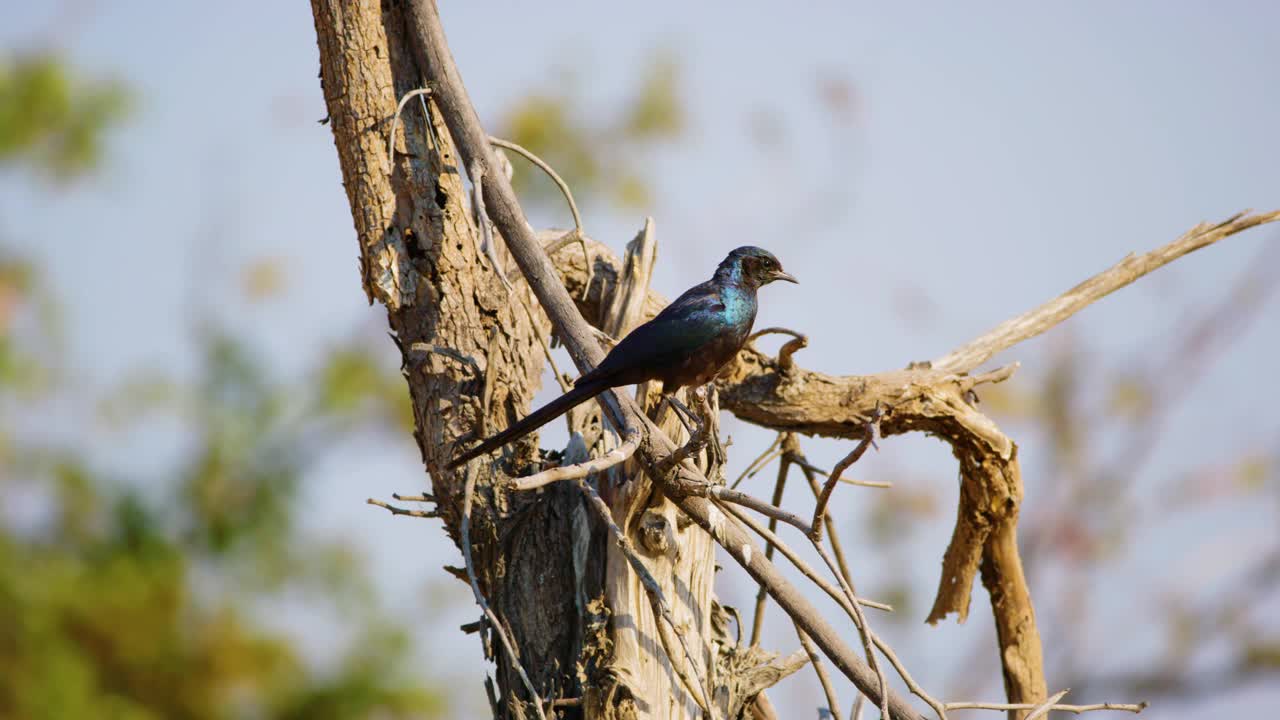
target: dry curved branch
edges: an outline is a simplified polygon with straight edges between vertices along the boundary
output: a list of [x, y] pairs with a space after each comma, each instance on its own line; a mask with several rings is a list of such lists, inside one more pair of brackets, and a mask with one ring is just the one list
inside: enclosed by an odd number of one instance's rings
[[[487, 139], [492, 145], [518, 153], [538, 167], [549, 177], [562, 193], [570, 210], [575, 225], [575, 229], [560, 238], [560, 242], [571, 243], [576, 241], [580, 243], [584, 253], [589, 254], [585, 232], [579, 211], [569, 186], [552, 167], [533, 152], [516, 143], [492, 136]], [[590, 268], [588, 264], [588, 273]]]
[[864, 437], [852, 451], [836, 464], [816, 499], [816, 505], [810, 531], [811, 535], [815, 542], [821, 542], [827, 506], [835, 487], [848, 467], [857, 462], [869, 447], [876, 447], [875, 439], [878, 433], [878, 424], [884, 414], [878, 406], [871, 419], [866, 423]]
[[556, 481], [584, 478], [591, 474], [600, 472], [624, 462], [632, 456], [639, 444], [640, 432], [633, 430], [626, 435], [623, 443], [607, 453], [584, 462], [571, 465], [550, 468], [529, 476], [513, 479], [510, 486], [513, 490], [524, 491], [539, 488]]
[[411, 98], [430, 94], [431, 90], [425, 87], [416, 89], [406, 93], [400, 98], [393, 116], [388, 136], [387, 157], [387, 162], [388, 174], [394, 173], [395, 165], [395, 154], [394, 154], [396, 134], [400, 119], [404, 107]]
[[581, 217], [569, 186], [552, 167], [533, 152], [516, 143], [489, 135], [488, 140], [492, 145], [518, 153], [538, 167], [554, 182], [565, 198], [568, 205], [575, 224], [575, 230], [580, 236], [585, 237]]
[[778, 354], [778, 361], [781, 368], [788, 372], [794, 363], [792, 357], [795, 352], [808, 346], [808, 339], [806, 335], [784, 327], [769, 327], [752, 333], [747, 342], [752, 342], [762, 336], [769, 334], [784, 334], [792, 338], [781, 347]]
[[1216, 224], [1201, 223], [1173, 242], [1141, 255], [1129, 255], [1114, 266], [1092, 277], [1048, 302], [1002, 323], [980, 337], [931, 362], [931, 367], [936, 370], [952, 372], [970, 371], [997, 353], [1027, 339], [1034, 337], [1062, 322], [1083, 308], [1145, 275], [1189, 253], [1256, 226], [1280, 220], [1280, 210], [1259, 214], [1244, 211]]

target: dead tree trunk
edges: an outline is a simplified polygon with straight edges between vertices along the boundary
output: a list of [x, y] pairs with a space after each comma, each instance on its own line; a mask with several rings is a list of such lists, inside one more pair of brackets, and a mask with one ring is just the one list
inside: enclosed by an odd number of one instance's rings
[[[404, 22], [395, 3], [317, 0], [313, 4], [321, 61], [321, 78], [358, 239], [361, 278], [368, 296], [386, 306], [393, 337], [401, 350], [416, 422], [415, 436], [431, 479], [438, 512], [453, 540], [460, 543], [464, 477], [442, 469], [454, 444], [525, 413], [540, 383], [544, 361], [539, 335], [549, 333], [549, 324], [523, 283], [510, 296], [479, 250], [455, 150], [437, 113], [425, 117], [416, 104], [400, 118], [405, 132], [396, 136], [394, 161], [387, 155], [389, 131], [399, 96], [422, 85], [422, 76], [404, 42]], [[596, 617], [572, 598], [595, 598], [603, 581], [603, 559], [597, 551], [575, 568], [575, 545], [602, 546], [591, 527], [574, 528], [573, 518], [581, 514], [578, 492], [552, 486], [539, 499], [518, 497], [504, 506], [492, 470], [477, 465], [470, 535], [478, 585], [519, 643], [519, 652], [535, 686], [551, 696], [578, 696], [576, 667]], [[482, 625], [486, 651], [493, 653], [498, 665], [498, 717], [532, 716], [519, 708], [520, 683]], [[521, 445], [521, 460], [531, 462], [533, 443]], [[462, 569], [447, 568], [464, 578]]]
[[[750, 422], [786, 433], [784, 467], [803, 466], [814, 491], [827, 498], [840, 473], [820, 484], [796, 448], [795, 433], [862, 440], [874, 433], [928, 432], [951, 445], [963, 476], [960, 504], [930, 623], [954, 613], [964, 620], [978, 569], [991, 598], [1009, 704], [941, 703], [914, 682], [896, 655], [869, 627], [845, 566], [824, 552], [822, 502], [811, 523], [772, 505], [722, 489], [723, 469], [701, 451], [686, 463], [669, 462], [688, 435], [641, 387], [634, 398], [615, 392], [570, 415], [571, 443], [562, 454], [540, 452], [535, 437], [519, 442], [499, 463], [471, 462], [463, 473], [445, 469], [453, 449], [525, 415], [541, 377], [553, 328], [582, 371], [603, 354], [587, 323], [616, 338], [654, 314], [665, 302], [646, 287], [654, 255], [651, 225], [633, 241], [624, 260], [578, 234], [535, 237], [470, 106], [430, 1], [312, 0], [325, 98], [359, 242], [359, 268], [368, 299], [385, 305], [412, 399], [417, 439], [432, 488], [416, 499], [436, 506], [415, 514], [439, 517], [462, 551], [466, 568], [446, 568], [472, 586], [484, 614], [471, 628], [497, 667], [497, 687], [488, 686], [495, 718], [550, 717], [630, 718], [773, 717], [762, 690], [813, 658], [825, 657], [893, 720], [924, 717], [885, 681], [884, 662], [943, 720], [949, 707], [1004, 709], [1013, 717], [1055, 709], [1105, 709], [1057, 704], [1063, 693], [1048, 696], [1033, 608], [1015, 542], [1022, 483], [1016, 445], [970, 403], [975, 387], [1009, 377], [1015, 366], [970, 376], [990, 356], [1053, 326], [1090, 303], [1182, 255], [1248, 228], [1280, 219], [1280, 212], [1237, 216], [1217, 225], [1202, 225], [1159, 250], [1127, 260], [935, 362], [867, 377], [821, 375], [798, 367], [791, 356], [805, 344], [800, 335], [772, 359], [750, 346], [719, 387], [725, 409]], [[713, 545], [718, 544], [783, 608], [807, 649], [784, 658], [737, 644], [713, 595]], [[837, 584], [800, 568], [847, 613], [833, 624], [782, 576], [748, 529], [800, 566], [781, 538], [749, 517], [746, 507], [792, 525], [823, 555]], [[626, 457], [635, 455], [592, 478], [520, 492], [512, 482], [551, 464], [571, 465], [592, 455]], [[489, 239], [487, 205], [503, 243]], [[408, 95], [431, 82], [432, 97]], [[822, 670], [830, 707], [837, 705]], [[851, 649], [860, 639], [866, 661]], [[464, 172], [474, 192], [468, 204]], [[1139, 704], [1105, 708], [1138, 711]]]
[[[416, 421], [416, 438], [432, 482], [430, 493], [450, 535], [461, 545], [466, 478], [443, 467], [454, 446], [508, 424], [527, 412], [545, 365], [550, 322], [518, 273], [508, 290], [483, 251], [462, 179], [465, 170], [434, 104], [412, 101], [401, 115], [392, 160], [386, 152], [399, 97], [423, 85], [424, 75], [406, 41], [406, 22], [397, 3], [313, 0], [323, 87], [359, 242], [361, 278], [368, 296], [386, 306], [393, 336], [401, 351]], [[517, 656], [542, 700], [571, 716], [584, 701], [591, 717], [693, 718], [703, 715], [671, 666], [644, 591], [572, 483], [553, 484], [533, 494], [504, 491], [502, 479], [526, 474], [542, 462], [535, 438], [523, 441], [500, 469], [476, 462], [469, 532], [477, 584], [513, 640]], [[713, 543], [707, 534], [684, 518], [635, 468], [618, 468], [608, 484], [611, 511], [662, 586], [678, 624], [688, 627], [702, 668], [719, 660], [742, 675], [773, 658], [757, 651], [738, 658], [721, 622], [712, 622]], [[653, 258], [651, 233], [635, 242], [637, 265], [621, 274], [613, 256], [593, 258], [592, 281], [577, 293], [582, 311], [613, 335], [623, 334], [646, 314], [648, 272]], [[481, 622], [484, 649], [498, 667], [494, 717], [536, 717], [528, 691], [485, 621]], [[572, 427], [590, 448], [605, 440], [599, 413], [595, 406], [571, 416]], [[740, 707], [765, 685], [759, 671], [750, 683], [721, 672], [727, 703]], [[563, 248], [557, 257], [565, 271], [585, 279], [588, 261], [579, 245]], [[498, 265], [511, 264], [506, 250], [496, 250]], [[797, 658], [777, 668], [798, 669]], [[466, 581], [464, 568], [447, 568]]]

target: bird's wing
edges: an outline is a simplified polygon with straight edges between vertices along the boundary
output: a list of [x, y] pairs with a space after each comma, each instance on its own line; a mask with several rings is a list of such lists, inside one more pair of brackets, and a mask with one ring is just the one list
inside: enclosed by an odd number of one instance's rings
[[600, 377], [631, 376], [638, 370], [646, 371], [646, 376], [653, 377], [669, 363], [683, 360], [717, 338], [726, 329], [725, 308], [715, 284], [709, 281], [689, 289], [651, 320], [634, 329], [611, 351], [596, 369], [583, 376], [581, 381]]

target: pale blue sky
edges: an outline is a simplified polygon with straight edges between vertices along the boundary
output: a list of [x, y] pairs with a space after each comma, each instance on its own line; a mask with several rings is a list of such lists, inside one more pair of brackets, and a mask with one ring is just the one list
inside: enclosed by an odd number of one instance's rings
[[[487, 123], [514, 99], [557, 82], [556, 68], [572, 67], [588, 109], [603, 112], [619, 101], [655, 48], [671, 47], [680, 63], [691, 126], [685, 138], [649, 157], [662, 259], [655, 282], [668, 296], [707, 276], [725, 251], [746, 242], [772, 248], [803, 284], [765, 290], [759, 324], [792, 326], [811, 336], [800, 362], [828, 372], [875, 372], [934, 356], [1133, 252], [1167, 242], [1200, 220], [1280, 207], [1280, 4], [1259, 2], [813, 3], [782, 11], [777, 4], [445, 3], [443, 16], [464, 80]], [[285, 373], [307, 368], [313, 352], [382, 321], [359, 291], [352, 226], [320, 94], [312, 17], [304, 3], [85, 3], [70, 23], [51, 21], [56, 12], [25, 4], [7, 11], [0, 48], [27, 47], [35, 36], [67, 51], [89, 71], [126, 78], [139, 95], [138, 113], [112, 144], [106, 171], [62, 194], [0, 176], [0, 236], [39, 259], [67, 305], [73, 370], [97, 385], [140, 363], [181, 372], [192, 364], [187, 303], [193, 296], [251, 336]], [[456, 552], [437, 529], [374, 514], [362, 504], [365, 496], [412, 488], [421, 476], [415, 450], [362, 439], [325, 457], [310, 482], [312, 532], [348, 534], [378, 552], [373, 566], [401, 605]], [[1256, 399], [1278, 394], [1273, 366], [1280, 342], [1276, 301], [1182, 401], [1148, 471], [1132, 482], [1153, 494], [1176, 468], [1228, 460], [1238, 447], [1275, 447], [1280, 425], [1255, 413]], [[1160, 364], [1144, 354], [1221, 293], [1279, 232], [1265, 227], [1188, 258], [1089, 310], [1065, 329], [1110, 363]], [[1180, 577], [1179, 556], [1211, 546], [1228, 559], [1275, 538], [1276, 507], [1260, 504], [1187, 521], [1124, 566], [1153, 582], [1192, 587], [1204, 579]], [[990, 635], [986, 595], [979, 587], [967, 626], [893, 629], [919, 679], [943, 692], [962, 650]], [[937, 442], [913, 438], [888, 440], [860, 472], [907, 473], [945, 507], [954, 500], [954, 462]], [[460, 605], [431, 637], [457, 648], [428, 664], [475, 686], [470, 702], [481, 703], [479, 647], [454, 629], [473, 615], [462, 585], [445, 585]], [[250, 307], [237, 292], [241, 265], [262, 257], [288, 257], [292, 270], [283, 299]], [[912, 582], [926, 605], [952, 518], [943, 511], [935, 527], [913, 536]], [[1087, 632], [1121, 638], [1123, 648], [1153, 648], [1143, 613], [1119, 597]], [[856, 120], [841, 132], [817, 99], [821, 77], [844, 77], [856, 91]], [[592, 235], [620, 249], [643, 217], [594, 207], [585, 218]], [[125, 467], [156, 467], [169, 451], [145, 437], [102, 449], [106, 461]], [[1201, 707], [1152, 709], [1151, 718], [1179, 718], [1243, 708], [1271, 693], [1243, 692]], [[752, 145], [748, 119], [760, 111], [776, 115], [783, 143], [772, 153]], [[779, 704], [806, 718], [816, 686], [807, 678], [778, 689]], [[740, 467], [768, 435], [727, 419]], [[900, 568], [859, 556], [854, 562], [866, 587], [881, 587]], [[1028, 378], [1041, 372], [1049, 337], [1000, 357], [1022, 360]], [[1037, 438], [1020, 436], [1030, 503], [1037, 494]], [[746, 583], [728, 570], [724, 593], [746, 607]], [[810, 457], [827, 465], [841, 453], [835, 443], [811, 443]], [[432, 558], [417, 572], [405, 560], [425, 543]], [[1205, 423], [1231, 431], [1222, 443], [1204, 443]], [[920, 321], [904, 320], [903, 305], [930, 310]], [[789, 650], [795, 639], [780, 631], [770, 639]], [[992, 674], [984, 695], [998, 696], [999, 677]]]

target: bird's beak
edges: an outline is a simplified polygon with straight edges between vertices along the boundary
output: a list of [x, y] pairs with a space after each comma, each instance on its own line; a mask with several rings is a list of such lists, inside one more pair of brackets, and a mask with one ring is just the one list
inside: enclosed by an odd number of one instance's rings
[[798, 284], [798, 280], [790, 274], [780, 270], [773, 273], [772, 280], [781, 280], [793, 283]]

